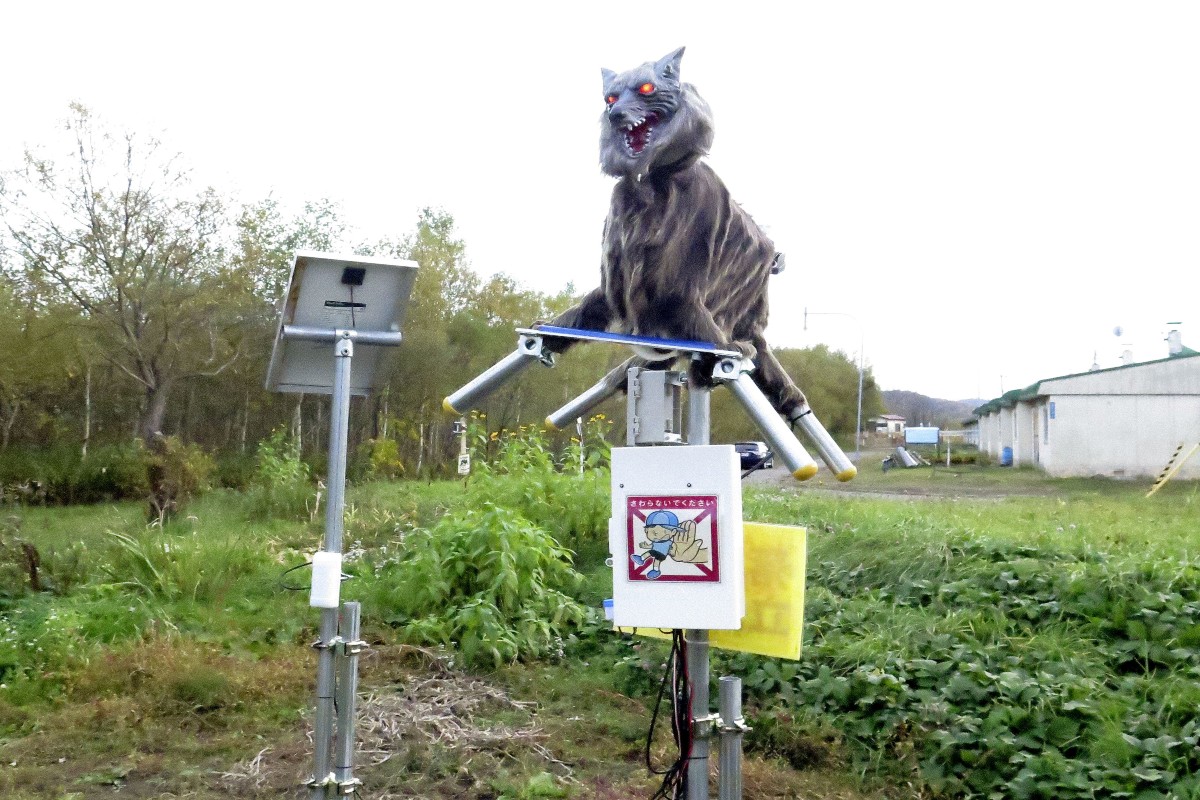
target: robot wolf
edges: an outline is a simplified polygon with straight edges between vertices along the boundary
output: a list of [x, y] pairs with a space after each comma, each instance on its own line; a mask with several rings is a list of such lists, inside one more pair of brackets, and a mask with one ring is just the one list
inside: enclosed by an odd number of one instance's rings
[[[601, 117], [600, 162], [604, 172], [617, 178], [604, 228], [600, 286], [553, 321], [554, 325], [704, 341], [740, 351], [757, 364], [753, 378], [775, 409], [790, 420], [800, 415], [806, 400], [771, 352], [763, 336], [768, 317], [767, 284], [779, 258], [771, 240], [732, 198], [719, 176], [699, 158], [707, 154], [713, 138], [711, 110], [692, 85], [680, 82], [682, 47], [661, 59], [622, 73], [602, 69], [606, 108]], [[567, 340], [553, 339], [546, 343], [555, 350], [567, 349]], [[702, 367], [693, 369], [694, 377], [705, 382]]]

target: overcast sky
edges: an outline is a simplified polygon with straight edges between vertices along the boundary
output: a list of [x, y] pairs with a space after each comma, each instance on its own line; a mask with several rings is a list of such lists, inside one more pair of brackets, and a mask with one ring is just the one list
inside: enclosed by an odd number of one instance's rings
[[81, 101], [111, 125], [156, 135], [191, 162], [199, 180], [245, 202], [272, 195], [289, 205], [324, 197], [339, 201], [363, 239], [409, 231], [421, 206], [441, 206], [455, 217], [476, 271], [508, 273], [528, 287], [553, 293], [571, 281], [580, 292], [598, 284], [599, 237], [612, 182], [597, 167], [598, 118], [603, 107], [600, 67], [625, 70], [686, 44], [682, 72], [714, 109], [717, 136], [709, 161], [788, 258], [788, 270], [772, 280], [770, 342], [778, 347], [826, 343], [856, 358], [861, 348], [883, 387], [954, 399], [986, 397], [1047, 377], [1115, 364], [1126, 347], [1141, 361], [1166, 356], [1166, 322], [1181, 321], [1184, 343], [1200, 348], [1200, 2], [913, 2], [612, 4], [550, 3], [52, 2], [5, 4], [0, 23], [0, 167], [17, 166], [23, 146], [47, 140], [73, 100]]

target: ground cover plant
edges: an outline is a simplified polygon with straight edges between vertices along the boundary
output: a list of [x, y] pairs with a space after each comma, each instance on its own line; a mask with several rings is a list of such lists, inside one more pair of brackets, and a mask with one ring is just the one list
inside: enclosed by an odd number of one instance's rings
[[[1196, 677], [1200, 670], [1194, 485], [1173, 484], [1147, 502], [1142, 487], [1000, 471], [992, 498], [837, 495], [816, 483], [747, 489], [746, 517], [808, 526], [810, 541], [805, 653], [798, 663], [719, 652], [712, 672], [743, 675], [751, 724], [746, 797], [1043, 797], [1197, 797]], [[308, 769], [315, 616], [307, 605], [303, 565], [322, 537], [310, 510], [317, 488], [296, 475], [287, 447], [272, 446], [258, 467], [289, 476], [288, 502], [268, 512], [259, 487], [205, 494], [172, 524], [147, 528], [144, 504], [5, 508], [0, 534], [0, 765], [0, 791], [11, 797], [90, 797], [115, 791], [134, 797], [294, 795]], [[640, 762], [663, 657], [661, 644], [612, 634], [596, 610], [610, 588], [604, 532], [608, 503], [602, 448], [578, 473], [578, 452], [556, 453], [545, 439], [526, 430], [489, 441], [494, 460], [465, 481], [378, 481], [350, 488], [346, 518], [347, 599], [361, 599], [371, 652], [363, 661], [362, 774], [374, 797], [604, 798], [649, 796], [657, 782]], [[22, 542], [37, 544], [44, 584], [30, 587]], [[986, 470], [975, 474], [973, 491], [986, 489]], [[653, 754], [666, 758], [667, 742], [655, 740]]]
[[774, 720], [804, 713], [834, 726], [847, 737], [861, 769], [896, 776], [907, 774], [934, 796], [1182, 798], [1200, 796], [1196, 677], [1200, 676], [1200, 571], [1196, 556], [1196, 487], [1176, 486], [1169, 499], [1144, 500], [1145, 487], [1047, 481], [1040, 489], [1052, 496], [976, 503], [953, 499], [900, 502], [776, 490], [750, 495], [747, 517], [809, 525], [810, 541], [805, 657], [797, 665], [734, 657], [730, 667], [743, 670], [762, 713]]

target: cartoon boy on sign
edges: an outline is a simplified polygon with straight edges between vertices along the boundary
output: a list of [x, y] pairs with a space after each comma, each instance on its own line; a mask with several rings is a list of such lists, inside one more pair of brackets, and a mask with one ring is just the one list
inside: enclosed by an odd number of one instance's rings
[[640, 567], [653, 560], [652, 568], [646, 573], [646, 578], [654, 580], [660, 577], [662, 564], [669, 558], [679, 563], [696, 564], [707, 564], [709, 557], [709, 552], [703, 541], [697, 537], [697, 525], [695, 520], [685, 520], [681, 522], [674, 512], [667, 510], [657, 510], [647, 514], [643, 531], [647, 539], [638, 543], [638, 547], [647, 550], [642, 554], [632, 554], [631, 559], [636, 566]]

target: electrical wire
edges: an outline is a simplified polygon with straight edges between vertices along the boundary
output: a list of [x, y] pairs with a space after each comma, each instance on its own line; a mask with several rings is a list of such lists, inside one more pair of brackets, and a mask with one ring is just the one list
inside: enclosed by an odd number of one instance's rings
[[[650, 800], [682, 800], [685, 796], [689, 762], [692, 756], [693, 738], [693, 720], [691, 710], [691, 695], [692, 691], [683, 630], [672, 630], [672, 644], [659, 689], [646, 741], [645, 759], [648, 770], [653, 774], [664, 776], [661, 783]], [[651, 756], [652, 740], [668, 683], [671, 683], [671, 729], [677, 752], [675, 760], [667, 767], [661, 770], [654, 767]]]
[[773, 451], [767, 449], [766, 453], [760, 461], [754, 466], [742, 473], [741, 478], [743, 480], [754, 472], [765, 468], [767, 463], [774, 455]]
[[[310, 591], [311, 585], [300, 585], [300, 586], [288, 584], [284, 580], [288, 574], [297, 570], [312, 566], [313, 562], [310, 560], [287, 569], [282, 572], [279, 576], [279, 587], [288, 591]], [[345, 582], [353, 579], [353, 575], [342, 572], [340, 575], [340, 581]]]
[[307, 561], [303, 563], [292, 567], [282, 572], [279, 577], [279, 584], [282, 589], [289, 591], [305, 591], [309, 589], [309, 586], [295, 586], [284, 582], [285, 577], [290, 573], [303, 568], [312, 566], [312, 561]]

